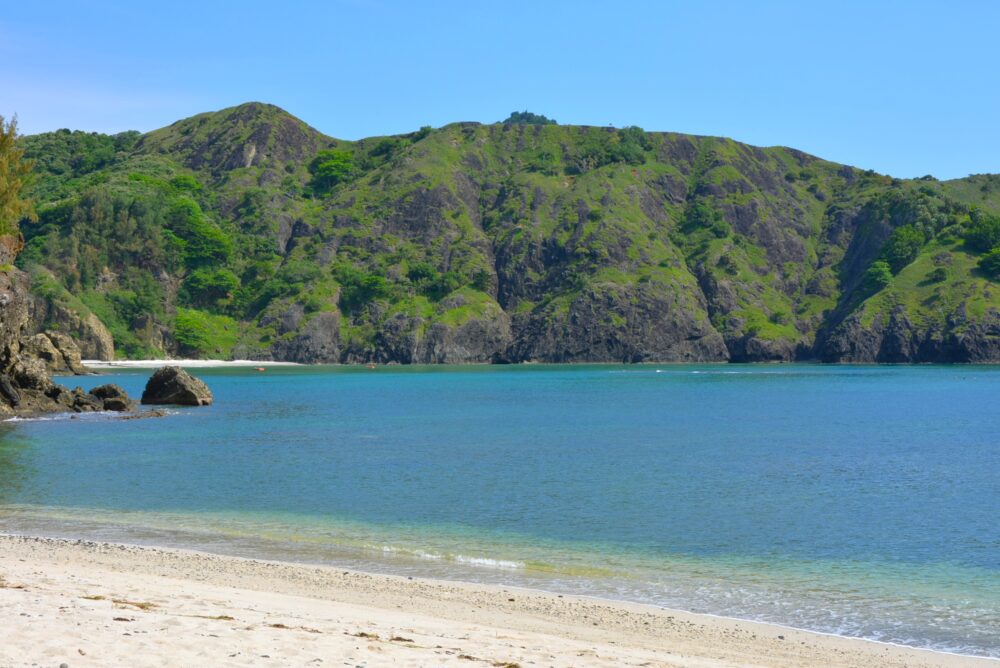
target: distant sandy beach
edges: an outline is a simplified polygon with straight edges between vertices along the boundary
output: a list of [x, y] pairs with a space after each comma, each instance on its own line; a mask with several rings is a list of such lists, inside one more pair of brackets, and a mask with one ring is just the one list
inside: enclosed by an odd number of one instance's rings
[[697, 667], [796, 666], [1000, 666], [1000, 661], [946, 654], [659, 608], [518, 589], [368, 574], [331, 568], [242, 559], [187, 551], [0, 535], [0, 622], [3, 626], [0, 666], [58, 665], [81, 666], [386, 666], [692, 666]]
[[82, 360], [85, 366], [93, 368], [157, 368], [169, 365], [192, 368], [221, 367], [262, 367], [285, 366], [301, 366], [297, 363], [291, 362], [259, 361], [251, 360], [214, 360], [192, 359], [171, 359], [169, 360]]

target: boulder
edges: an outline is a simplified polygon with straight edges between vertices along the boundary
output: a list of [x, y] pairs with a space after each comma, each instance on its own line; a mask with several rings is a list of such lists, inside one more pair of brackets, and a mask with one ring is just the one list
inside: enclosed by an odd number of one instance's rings
[[210, 405], [213, 400], [212, 393], [204, 382], [196, 378], [181, 368], [174, 366], [167, 366], [158, 369], [148, 381], [141, 399], [141, 404], [168, 404], [198, 406]]
[[105, 384], [91, 390], [91, 394], [101, 400], [104, 411], [115, 411], [120, 412], [133, 410], [135, 407], [135, 403], [120, 386], [113, 384]]
[[92, 412], [104, 410], [104, 402], [92, 394], [85, 392], [81, 387], [75, 387], [69, 394], [68, 400], [72, 409], [77, 412]]

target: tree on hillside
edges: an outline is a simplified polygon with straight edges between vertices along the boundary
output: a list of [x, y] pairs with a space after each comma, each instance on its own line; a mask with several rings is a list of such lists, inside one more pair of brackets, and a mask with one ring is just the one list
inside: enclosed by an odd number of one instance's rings
[[864, 286], [866, 290], [873, 293], [881, 290], [886, 287], [892, 282], [893, 276], [889, 263], [884, 260], [877, 260], [867, 270], [864, 277]]
[[515, 111], [511, 113], [509, 117], [501, 122], [505, 124], [532, 125], [557, 125], [556, 119], [550, 119], [543, 115], [533, 113], [525, 110], [521, 112]]
[[340, 183], [348, 180], [356, 173], [354, 154], [348, 150], [329, 149], [320, 151], [308, 166], [309, 171], [313, 176], [313, 185], [319, 191], [326, 191]]
[[18, 146], [17, 122], [15, 117], [8, 121], [0, 115], [0, 234], [8, 234], [15, 231], [20, 220], [24, 218], [34, 219], [35, 214], [32, 200], [21, 197], [21, 192], [26, 183], [33, 165], [32, 161], [24, 160], [24, 151]]
[[970, 212], [970, 222], [966, 230], [965, 239], [968, 246], [978, 252], [988, 252], [1000, 245], [1000, 216], [991, 215], [977, 208], [973, 208]]
[[924, 234], [912, 225], [905, 225], [893, 230], [882, 250], [880, 259], [886, 261], [894, 275], [898, 273], [915, 259], [926, 241]]
[[996, 248], [985, 255], [978, 261], [978, 267], [991, 279], [995, 280], [1000, 279], [1000, 248]]

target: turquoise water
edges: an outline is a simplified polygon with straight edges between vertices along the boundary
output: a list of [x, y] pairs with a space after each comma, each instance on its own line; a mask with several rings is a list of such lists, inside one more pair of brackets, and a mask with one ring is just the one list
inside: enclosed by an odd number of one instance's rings
[[[212, 408], [176, 409], [166, 418], [124, 421], [95, 416], [0, 423], [0, 531], [188, 547], [223, 553], [334, 564], [368, 570], [538, 587], [779, 623], [802, 628], [1000, 658], [1000, 367], [837, 367], [787, 366], [588, 366], [301, 368], [198, 370], [217, 395]], [[139, 395], [149, 371], [128, 371], [105, 378]]]

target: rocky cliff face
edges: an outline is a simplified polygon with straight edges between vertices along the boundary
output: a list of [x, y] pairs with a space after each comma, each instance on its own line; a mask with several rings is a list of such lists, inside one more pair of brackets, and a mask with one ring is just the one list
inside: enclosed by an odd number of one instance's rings
[[[25, 231], [29, 241], [19, 263], [31, 271], [36, 299], [30, 331], [56, 330], [76, 337], [85, 357], [176, 355], [323, 362], [463, 363], [468, 362], [782, 361], [818, 359], [843, 362], [1000, 361], [995, 336], [1000, 313], [1000, 289], [976, 266], [982, 253], [963, 241], [975, 208], [1000, 213], [1000, 180], [979, 176], [953, 182], [896, 179], [825, 161], [793, 149], [753, 147], [726, 139], [609, 128], [460, 123], [429, 131], [349, 142], [323, 135], [274, 106], [253, 103], [187, 119], [143, 136], [119, 135], [104, 142], [115, 158], [88, 173], [70, 170], [77, 147], [72, 132], [28, 138], [27, 145], [43, 170], [37, 189], [41, 222]], [[892, 260], [891, 276], [873, 284], [868, 275], [876, 261]]]
[[[50, 336], [43, 334], [24, 336], [29, 320], [29, 307], [32, 299], [29, 292], [30, 281], [25, 273], [15, 269], [0, 269], [0, 417], [4, 416], [69, 411], [121, 410], [122, 396], [101, 397], [78, 388], [70, 390], [53, 382], [50, 377], [51, 372], [85, 373], [78, 349], [70, 337], [54, 333]], [[20, 249], [19, 238], [0, 235], [0, 246], [12, 261]]]
[[115, 359], [114, 337], [96, 315], [91, 312], [79, 312], [64, 304], [31, 292], [29, 299], [29, 319], [25, 330], [29, 333], [39, 333], [62, 332], [71, 337], [78, 348], [82, 359], [109, 361]]

